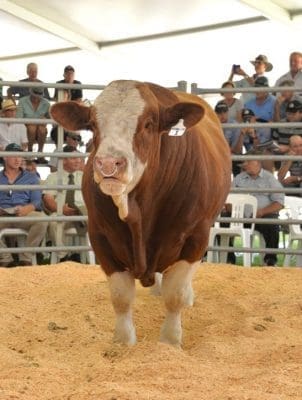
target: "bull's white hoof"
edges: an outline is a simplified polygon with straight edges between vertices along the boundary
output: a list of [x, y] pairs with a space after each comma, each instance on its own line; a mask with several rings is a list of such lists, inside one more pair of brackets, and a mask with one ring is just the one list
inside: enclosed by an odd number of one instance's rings
[[161, 342], [169, 344], [175, 346], [179, 347], [181, 346], [182, 338], [182, 330], [181, 323], [180, 314], [170, 314], [168, 315], [167, 315], [161, 329], [160, 340]]
[[114, 334], [113, 341], [116, 343], [132, 346], [136, 344], [136, 334], [135, 329], [132, 325], [132, 327], [128, 326], [129, 327], [116, 327]]

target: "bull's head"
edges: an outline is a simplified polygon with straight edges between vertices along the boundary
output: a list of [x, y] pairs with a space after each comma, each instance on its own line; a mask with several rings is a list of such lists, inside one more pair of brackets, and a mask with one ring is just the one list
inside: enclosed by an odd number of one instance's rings
[[52, 117], [65, 128], [72, 131], [84, 129], [89, 129], [93, 131], [93, 139], [94, 149], [92, 154], [93, 160], [94, 179], [103, 193], [111, 196], [117, 205], [124, 204], [124, 210], [119, 212], [121, 217], [127, 216], [127, 208], [125, 204], [128, 195], [139, 182], [148, 164], [151, 164], [159, 150], [160, 134], [167, 131], [181, 119], [185, 120], [184, 125], [188, 128], [197, 123], [203, 116], [203, 108], [198, 104], [190, 102], [179, 102], [176, 96], [170, 91], [155, 85], [142, 83], [134, 81], [114, 81], [98, 96], [92, 107], [83, 106], [75, 102], [68, 102], [58, 103], [52, 106], [51, 111]]

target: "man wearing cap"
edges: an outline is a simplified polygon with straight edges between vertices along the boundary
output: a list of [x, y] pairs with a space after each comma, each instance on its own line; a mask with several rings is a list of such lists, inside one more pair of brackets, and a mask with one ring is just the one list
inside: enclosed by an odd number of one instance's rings
[[[63, 171], [60, 177], [63, 184], [73, 184], [81, 186], [82, 180], [83, 172], [79, 170], [81, 162], [81, 158], [77, 156], [78, 152], [74, 147], [67, 145], [63, 148], [63, 153], [75, 153], [74, 157], [63, 158]], [[87, 215], [87, 210], [83, 199], [81, 190], [72, 190], [73, 195], [70, 196], [69, 190], [64, 190], [63, 193], [64, 198], [63, 213], [66, 216]], [[45, 190], [43, 194], [43, 199], [44, 209], [48, 211], [51, 215], [56, 215], [58, 206], [57, 201], [58, 192], [55, 190]], [[65, 236], [63, 234], [62, 243], [57, 235], [57, 222], [50, 222], [49, 227], [49, 235], [50, 239], [54, 245], [59, 246], [67, 245]], [[63, 230], [71, 227], [75, 227], [79, 235], [86, 235], [87, 231], [86, 223], [79, 221], [63, 222]], [[69, 255], [67, 251], [62, 251], [57, 254], [60, 261], [65, 261], [68, 259], [75, 261], [79, 261], [79, 257], [75, 257], [74, 255]], [[55, 185], [58, 181], [58, 172], [54, 172], [49, 174], [44, 184], [47, 185]]]
[[[30, 95], [28, 96], [22, 97], [19, 101], [17, 109], [17, 118], [35, 118], [40, 119], [49, 118], [49, 112], [50, 104], [48, 100], [43, 97], [43, 88], [38, 87], [34, 87], [30, 89]], [[28, 151], [33, 151], [33, 145], [38, 142], [38, 152], [43, 152], [43, 150], [47, 134], [47, 128], [45, 124], [26, 124], [28, 141]], [[37, 161], [40, 163], [47, 163], [44, 157], [39, 157]]]
[[[17, 143], [10, 143], [5, 149], [8, 154], [3, 157], [4, 163], [4, 168], [0, 173], [0, 185], [26, 185], [27, 189], [12, 190], [0, 190], [0, 199], [1, 215], [7, 216], [8, 210], [11, 217], [10, 222], [2, 222], [0, 217], [0, 229], [9, 228], [20, 228], [25, 229], [28, 233], [26, 240], [26, 247], [38, 247], [45, 236], [48, 223], [34, 220], [22, 222], [17, 222], [13, 216], [22, 217], [30, 217], [34, 218], [44, 216], [41, 206], [41, 190], [31, 190], [30, 185], [39, 185], [40, 182], [38, 177], [22, 168], [23, 160], [22, 155], [9, 155], [10, 152], [22, 152], [22, 148]], [[0, 253], [0, 267], [6, 267], [31, 265], [32, 259], [30, 252], [19, 253], [19, 261], [15, 262], [11, 253]], [[3, 239], [0, 239], [0, 248], [7, 248], [6, 244]]]
[[[27, 72], [28, 77], [24, 79], [22, 79], [18, 82], [43, 82], [37, 78], [38, 72], [38, 65], [32, 62], [27, 65], [26, 73]], [[20, 99], [21, 98], [30, 94], [30, 88], [28, 87], [9, 87], [7, 91], [7, 98], [15, 100], [15, 96], [18, 95]], [[50, 96], [47, 88], [43, 88], [43, 95], [46, 99], [50, 100]]]
[[[290, 89], [281, 92], [276, 95], [276, 100], [274, 114], [274, 121], [277, 122], [281, 120], [285, 120], [286, 116], [286, 109], [288, 105], [291, 101], [297, 100], [302, 103], [302, 97], [295, 93], [295, 91]], [[294, 81], [290, 80], [285, 80], [280, 83], [280, 87], [294, 87]]]
[[[26, 129], [25, 125], [21, 124], [5, 122], [0, 124], [0, 150], [4, 150], [6, 146], [10, 143], [16, 143], [25, 151], [27, 150], [28, 142], [27, 136]], [[2, 117], [7, 118], [16, 118], [16, 106], [12, 99], [8, 99], [3, 101], [2, 106]]]
[[[281, 82], [285, 80], [292, 80], [294, 83], [294, 87], [298, 88], [302, 88], [302, 53], [300, 52], [295, 51], [290, 54], [289, 60], [289, 64], [290, 70], [279, 78], [277, 80], [275, 84], [275, 86], [280, 86]], [[301, 96], [302, 96], [302, 92], [301, 91], [296, 93], [300, 95]]]
[[[269, 122], [273, 121], [275, 103], [277, 99], [267, 91], [260, 91], [255, 93], [255, 97], [251, 99], [244, 104], [244, 107], [249, 109], [253, 111], [256, 117], [257, 122]], [[271, 139], [271, 128], [260, 128], [258, 131], [258, 136], [261, 144], [262, 143]], [[269, 88], [268, 79], [263, 76], [256, 78], [254, 83], [254, 87], [263, 88]]]
[[[255, 70], [254, 74], [250, 76], [239, 66], [233, 65], [228, 81], [233, 81], [234, 75], [238, 75], [243, 77], [243, 79], [234, 82], [236, 88], [244, 88], [253, 87], [256, 79], [262, 76], [267, 72], [269, 72], [273, 69], [273, 65], [269, 62], [267, 56], [260, 54], [253, 60], [249, 62], [254, 66]], [[246, 93], [242, 93], [241, 98], [242, 102], [245, 103], [250, 99], [254, 97], [254, 93], [244, 92]]]
[[[289, 142], [290, 138], [294, 135], [300, 135], [302, 138], [302, 127], [281, 127], [273, 129], [273, 135], [272, 133], [273, 138], [277, 141], [283, 153], [289, 151]], [[286, 118], [281, 120], [280, 122], [302, 122], [302, 103], [297, 100], [293, 100], [288, 103], [286, 109]]]
[[[252, 149], [255, 149], [258, 144], [259, 144], [259, 140], [257, 132], [255, 128], [252, 128], [248, 126], [245, 128], [241, 128], [237, 143], [235, 147], [235, 150], [236, 154], [242, 154], [244, 147], [245, 151], [248, 151]], [[248, 124], [251, 123], [255, 123], [256, 121], [255, 115], [252, 110], [245, 108], [241, 110], [241, 118], [243, 122]]]
[[[236, 128], [226, 128], [222, 127], [225, 138], [229, 145], [230, 151], [233, 154], [241, 154], [241, 150], [238, 151], [237, 143], [240, 135], [240, 129]], [[219, 101], [216, 105], [214, 110], [219, 120], [222, 124], [227, 123], [236, 123], [236, 120], [229, 118], [228, 111], [229, 110], [227, 104], [223, 101]], [[238, 161], [232, 161], [232, 171], [233, 175], [239, 174], [240, 170]]]
[[[77, 80], [74, 79], [75, 71], [75, 70], [71, 65], [67, 65], [64, 69], [64, 79], [56, 82], [57, 83], [79, 84], [81, 84], [81, 82]], [[64, 101], [69, 100], [80, 102], [82, 101], [83, 94], [82, 93], [82, 89], [67, 89], [63, 92], [65, 93]], [[55, 89], [54, 99], [58, 102], [58, 89]]]
[[[75, 132], [65, 131], [64, 132], [66, 145], [67, 145], [74, 148], [76, 152], [77, 150], [78, 152], [78, 148], [82, 141], [82, 139], [81, 135]], [[58, 162], [58, 158], [54, 156], [51, 156], [48, 165], [50, 168], [51, 172], [53, 172], [57, 171]], [[83, 170], [85, 163], [85, 162], [84, 158], [81, 158], [81, 162], [80, 163], [81, 167], [78, 168], [81, 170]], [[54, 153], [58, 151], [59, 150], [55, 149]]]

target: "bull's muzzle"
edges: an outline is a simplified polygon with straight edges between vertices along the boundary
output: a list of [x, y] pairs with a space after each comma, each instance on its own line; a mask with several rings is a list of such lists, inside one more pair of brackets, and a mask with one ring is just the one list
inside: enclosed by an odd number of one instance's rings
[[109, 156], [105, 157], [100, 157], [96, 156], [94, 160], [94, 166], [95, 170], [101, 174], [104, 178], [113, 177], [117, 176], [124, 172], [126, 168], [127, 163], [125, 158], [121, 157], [113, 157]]

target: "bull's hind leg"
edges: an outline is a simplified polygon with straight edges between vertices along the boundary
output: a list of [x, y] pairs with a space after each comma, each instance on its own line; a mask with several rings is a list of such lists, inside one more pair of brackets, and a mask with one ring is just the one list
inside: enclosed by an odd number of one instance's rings
[[116, 316], [116, 322], [114, 336], [114, 341], [122, 344], [133, 345], [136, 343], [136, 334], [132, 316], [132, 306], [135, 296], [135, 280], [129, 272], [114, 272], [108, 279], [112, 302]]
[[184, 306], [191, 304], [193, 304], [193, 292], [191, 284], [193, 274], [200, 262], [198, 262], [191, 264], [185, 261], [178, 261], [163, 274], [162, 287], [162, 294], [165, 304], [167, 310], [165, 319], [161, 329], [160, 341], [178, 346], [181, 346], [182, 336], [181, 315], [181, 311]]

